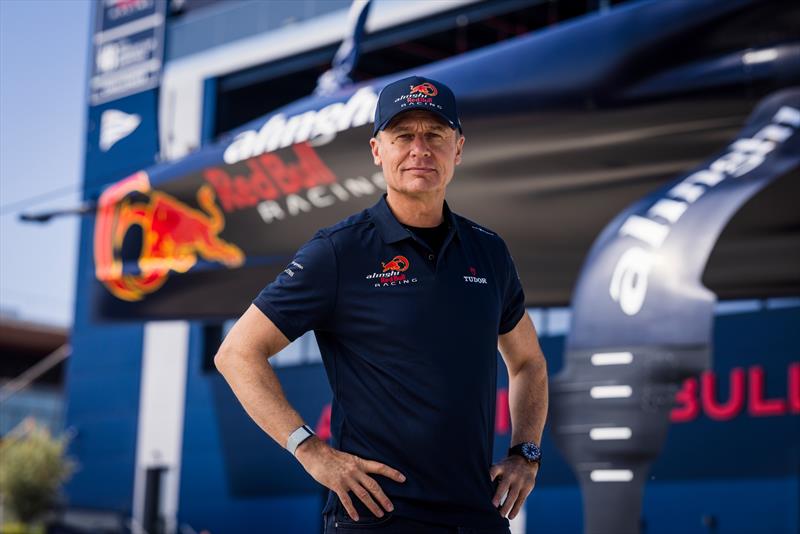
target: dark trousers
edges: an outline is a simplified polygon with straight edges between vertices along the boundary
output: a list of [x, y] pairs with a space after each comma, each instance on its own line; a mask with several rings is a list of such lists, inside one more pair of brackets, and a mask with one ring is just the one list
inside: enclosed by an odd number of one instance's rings
[[337, 517], [335, 513], [324, 514], [324, 534], [364, 534], [373, 532], [383, 534], [510, 534], [510, 530], [505, 527], [490, 529], [479, 529], [468, 526], [451, 526], [422, 522], [386, 513], [383, 518], [371, 517], [361, 517], [359, 522], [354, 522], [348, 517]]

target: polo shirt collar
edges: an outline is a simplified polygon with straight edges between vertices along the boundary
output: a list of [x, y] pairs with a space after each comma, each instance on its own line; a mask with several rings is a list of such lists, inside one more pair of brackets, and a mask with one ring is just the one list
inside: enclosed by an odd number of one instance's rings
[[[394, 243], [411, 237], [409, 232], [396, 218], [389, 207], [386, 200], [387, 195], [384, 193], [379, 201], [369, 211], [384, 241], [388, 244]], [[455, 217], [445, 200], [444, 202], [443, 215], [445, 221], [447, 221], [449, 229], [457, 236], [459, 232], [458, 225]]]

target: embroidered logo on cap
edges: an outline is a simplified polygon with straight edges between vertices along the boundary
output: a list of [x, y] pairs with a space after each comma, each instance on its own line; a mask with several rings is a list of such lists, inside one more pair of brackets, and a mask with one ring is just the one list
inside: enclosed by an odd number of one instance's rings
[[410, 85], [410, 93], [421, 93], [431, 97], [435, 96], [439, 93], [437, 89], [432, 83], [427, 82], [417, 85]]

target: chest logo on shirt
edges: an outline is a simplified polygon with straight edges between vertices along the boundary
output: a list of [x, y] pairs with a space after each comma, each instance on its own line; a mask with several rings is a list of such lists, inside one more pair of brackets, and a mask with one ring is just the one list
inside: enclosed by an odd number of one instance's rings
[[391, 271], [395, 271], [402, 272], [407, 270], [409, 266], [408, 258], [398, 255], [388, 262], [382, 262], [383, 272]]
[[477, 270], [473, 267], [469, 267], [470, 276], [463, 276], [465, 282], [470, 283], [483, 284], [487, 284], [487, 279], [484, 277], [477, 277]]
[[374, 281], [374, 287], [384, 287], [397, 286], [415, 283], [418, 281], [416, 277], [409, 277], [405, 272], [410, 268], [410, 262], [405, 256], [398, 255], [386, 262], [381, 262], [382, 273], [374, 272], [365, 276], [365, 278]]

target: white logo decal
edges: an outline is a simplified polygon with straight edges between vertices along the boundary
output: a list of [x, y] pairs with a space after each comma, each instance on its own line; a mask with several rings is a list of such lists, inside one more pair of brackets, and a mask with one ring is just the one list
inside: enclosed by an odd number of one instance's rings
[[651, 254], [638, 247], [632, 247], [625, 251], [619, 260], [612, 275], [609, 292], [613, 300], [619, 303], [622, 310], [625, 314], [631, 316], [637, 314], [643, 305], [647, 289], [648, 277], [653, 264], [653, 258]]
[[[783, 105], [774, 116], [770, 124], [763, 127], [750, 138], [739, 139], [730, 145], [730, 151], [718, 158], [707, 168], [691, 174], [667, 192], [668, 197], [659, 199], [648, 210], [646, 216], [632, 214], [623, 223], [618, 231], [619, 235], [631, 237], [649, 246], [650, 251], [634, 245], [624, 251], [618, 260], [613, 272], [609, 289], [610, 298], [619, 303], [624, 314], [632, 316], [640, 312], [645, 300], [649, 274], [659, 249], [667, 238], [674, 224], [678, 221], [688, 208], [710, 189], [727, 179], [741, 177], [761, 165], [768, 154], [794, 134], [800, 123], [800, 110]], [[663, 219], [666, 223], [655, 221], [654, 216]]]
[[292, 277], [295, 275], [295, 271], [292, 270], [293, 267], [300, 270], [303, 270], [304, 268], [302, 265], [295, 261], [291, 261], [289, 265], [283, 272], [289, 276]]
[[100, 149], [104, 152], [108, 151], [117, 142], [131, 134], [141, 123], [141, 116], [139, 115], [126, 113], [119, 110], [110, 109], [103, 112], [101, 118], [99, 145]]
[[352, 95], [346, 103], [339, 102], [328, 105], [319, 110], [310, 110], [288, 118], [282, 113], [274, 115], [258, 130], [248, 130], [238, 134], [226, 149], [223, 156], [225, 163], [231, 164], [298, 143], [309, 141], [316, 146], [331, 142], [339, 132], [366, 124], [374, 120], [374, 114], [377, 103], [377, 95], [371, 87], [364, 87]]

